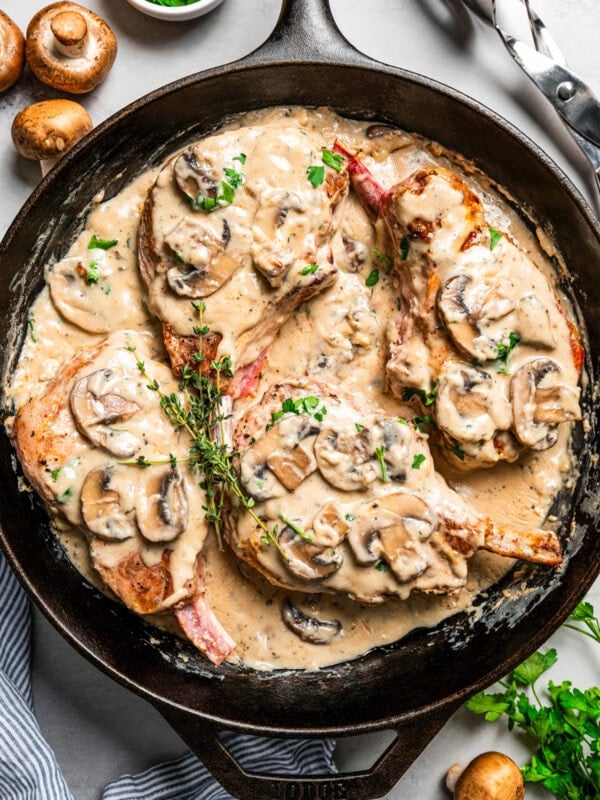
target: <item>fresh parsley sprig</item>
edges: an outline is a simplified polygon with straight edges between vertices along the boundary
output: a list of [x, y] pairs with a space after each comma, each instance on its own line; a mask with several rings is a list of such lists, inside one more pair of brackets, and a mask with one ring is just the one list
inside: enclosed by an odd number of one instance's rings
[[[467, 701], [467, 708], [491, 723], [506, 715], [509, 730], [516, 728], [528, 734], [537, 746], [529, 762], [521, 768], [526, 782], [538, 783], [561, 800], [597, 800], [600, 795], [600, 688], [595, 687], [585, 690], [574, 688], [569, 680], [558, 684], [549, 681], [546, 691], [549, 702], [543, 703], [536, 685], [538, 680], [557, 660], [557, 651], [553, 648], [545, 652], [535, 652], [503, 680], [499, 682], [504, 691], [492, 693], [480, 692]], [[589, 637], [600, 643], [600, 624], [589, 602], [578, 605], [565, 626]]]

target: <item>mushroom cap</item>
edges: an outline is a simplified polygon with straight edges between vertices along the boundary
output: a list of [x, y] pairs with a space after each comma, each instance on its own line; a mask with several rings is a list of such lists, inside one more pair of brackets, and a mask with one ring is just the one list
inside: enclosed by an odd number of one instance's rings
[[22, 73], [25, 65], [25, 40], [21, 31], [11, 18], [4, 12], [0, 10], [0, 92], [7, 90], [16, 82]]
[[93, 12], [73, 2], [57, 2], [42, 8], [32, 19], [27, 28], [26, 47], [27, 63], [38, 79], [56, 89], [76, 94], [89, 92], [105, 79], [115, 60], [117, 49], [116, 38], [107, 23]]
[[524, 781], [518, 766], [511, 758], [499, 752], [489, 751], [479, 755], [470, 762], [458, 779], [454, 791], [454, 800], [524, 800]]
[[93, 128], [92, 120], [86, 110], [78, 103], [64, 99], [53, 99], [39, 102], [26, 107], [17, 114], [13, 122], [11, 132], [14, 146], [21, 155], [28, 159], [39, 160], [57, 157], [63, 154]]

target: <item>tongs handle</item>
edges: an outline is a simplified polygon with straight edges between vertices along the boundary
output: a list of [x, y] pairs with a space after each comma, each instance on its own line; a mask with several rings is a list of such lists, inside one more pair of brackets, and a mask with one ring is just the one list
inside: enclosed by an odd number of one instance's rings
[[[570, 128], [596, 146], [600, 148], [600, 104], [589, 87], [575, 72], [508, 34], [497, 25], [496, 27], [507, 48], [517, 63], [548, 99]], [[600, 152], [596, 152], [594, 167], [600, 167]]]

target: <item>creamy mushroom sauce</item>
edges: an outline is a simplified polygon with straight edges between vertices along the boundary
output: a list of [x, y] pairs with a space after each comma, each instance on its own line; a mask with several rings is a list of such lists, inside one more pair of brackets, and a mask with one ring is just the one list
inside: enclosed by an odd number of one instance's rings
[[[472, 599], [496, 581], [513, 562], [481, 551], [471, 559], [466, 586], [451, 594], [428, 596], [415, 593], [403, 601], [394, 599], [373, 607], [336, 595], [305, 595], [276, 588], [226, 549], [220, 551], [211, 534], [206, 544], [205, 586], [208, 602], [238, 646], [230, 660], [258, 669], [317, 667], [355, 657], [374, 647], [396, 641], [418, 626], [430, 627], [461, 610], [472, 608]], [[183, 333], [190, 328], [189, 304], [175, 304], [169, 291], [151, 292], [148, 306], [138, 273], [136, 240], [141, 211], [158, 170], [144, 174], [106, 203], [97, 197], [84, 229], [63, 260], [47, 268], [47, 285], [31, 308], [29, 333], [10, 389], [16, 408], [43, 390], [58, 368], [82, 346], [88, 346], [123, 328], [152, 334], [161, 347], [160, 330], [147, 307], [158, 308], [166, 303]], [[346, 200], [332, 246], [339, 277], [330, 288], [297, 309], [279, 333], [269, 353], [255, 397], [234, 403], [237, 420], [273, 384], [295, 375], [328, 382], [355, 399], [362, 396], [392, 416], [412, 417], [412, 411], [385, 391], [386, 330], [396, 313], [396, 298], [386, 264], [389, 242], [381, 221], [374, 226], [352, 191]], [[305, 170], [307, 151], [317, 164], [321, 146], [330, 148], [339, 136], [350, 149], [362, 148], [361, 157], [384, 186], [391, 186], [422, 167], [439, 164], [455, 169], [483, 200], [488, 223], [507, 232], [554, 286], [556, 278], [535, 236], [480, 174], [454, 160], [438, 146], [402, 132], [367, 139], [365, 134], [371, 123], [343, 120], [327, 109], [279, 108], [250, 113], [227, 124], [230, 155], [244, 150], [235, 135], [250, 125], [262, 141], [261, 157], [243, 165], [248, 186], [275, 170], [284, 189], [286, 175]], [[496, 521], [539, 527], [570, 471], [569, 424], [558, 426], [558, 442], [549, 449], [529, 452], [513, 463], [501, 463], [487, 470], [460, 471], [434, 449], [435, 467], [477, 510]], [[206, 324], [225, 333], [219, 355], [224, 355], [234, 335], [242, 335], [254, 307], [247, 302], [261, 284], [240, 274], [224, 296], [206, 297]], [[287, 596], [309, 615], [341, 622], [342, 632], [326, 647], [300, 641], [281, 621], [281, 606]], [[71, 559], [89, 580], [101, 584], [90, 564], [88, 546], [80, 532], [56, 518], [56, 529]], [[270, 158], [269, 140], [293, 129], [291, 145], [305, 134], [309, 144], [299, 163], [292, 145], [287, 159]], [[546, 306], [539, 326], [523, 312], [524, 325], [534, 326], [547, 338], [562, 316], [553, 303]], [[568, 341], [552, 342], [551, 356], [568, 372], [573, 366]], [[535, 353], [526, 342], [510, 353], [511, 372]], [[327, 501], [328, 484], [316, 474], [310, 477], [319, 506]], [[145, 433], [154, 453], [161, 452], [160, 429], [149, 426]], [[87, 248], [93, 236], [119, 242], [108, 250]], [[88, 284], [76, 278], [91, 268], [98, 273], [98, 280]], [[170, 543], [174, 553], [189, 545], [184, 536]], [[378, 283], [368, 287], [366, 278], [377, 269]], [[244, 201], [240, 191], [237, 214], [244, 215]], [[157, 618], [158, 623], [173, 628], [172, 619]], [[173, 208], [182, 200], [172, 192]], [[162, 203], [168, 203], [169, 192], [163, 192]], [[490, 312], [490, 331], [496, 324]], [[174, 249], [185, 245], [173, 240]]]

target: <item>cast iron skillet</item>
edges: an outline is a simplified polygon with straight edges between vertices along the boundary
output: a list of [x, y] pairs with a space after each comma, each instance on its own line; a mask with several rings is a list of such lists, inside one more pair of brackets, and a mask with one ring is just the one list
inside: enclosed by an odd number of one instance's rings
[[[535, 566], [521, 567], [489, 595], [476, 624], [459, 615], [431, 631], [418, 631], [395, 646], [374, 651], [354, 661], [317, 672], [289, 672], [266, 675], [226, 665], [214, 669], [188, 645], [150, 628], [143, 620], [100, 594], [82, 579], [56, 544], [43, 509], [29, 494], [19, 492], [11, 446], [5, 434], [0, 438], [1, 538], [7, 557], [31, 596], [59, 631], [99, 668], [155, 705], [231, 794], [249, 800], [272, 798], [374, 798], [386, 793], [463, 700], [511, 669], [554, 631], [591, 585], [600, 567], [598, 480], [589, 454], [597, 449], [597, 413], [590, 402], [600, 347], [587, 351], [588, 386], [583, 396], [590, 431], [575, 433], [579, 476], [556, 504], [564, 540], [569, 533], [566, 569], [558, 573]], [[242, 61], [180, 80], [139, 100], [104, 123], [71, 152], [31, 195], [0, 246], [0, 322], [4, 347], [0, 359], [3, 381], [14, 367], [14, 357], [26, 329], [28, 307], [42, 285], [43, 264], [62, 254], [81, 227], [85, 208], [100, 187], [111, 197], [148, 163], [159, 163], [166, 153], [213, 128], [231, 113], [280, 104], [329, 105], [345, 116], [387, 121], [431, 137], [468, 157], [502, 185], [554, 235], [573, 277], [563, 287], [583, 311], [581, 326], [592, 342], [600, 342], [600, 230], [589, 207], [560, 170], [526, 137], [484, 107], [425, 78], [376, 63], [353, 49], [335, 28], [327, 0], [284, 0], [280, 20], [267, 43]], [[288, 779], [245, 773], [218, 737], [224, 729], [276, 736], [343, 736], [386, 728], [397, 730], [397, 738], [371, 770], [333, 777]], [[527, 591], [505, 600], [500, 591], [510, 585], [527, 586]]]

